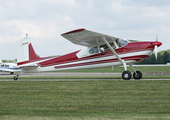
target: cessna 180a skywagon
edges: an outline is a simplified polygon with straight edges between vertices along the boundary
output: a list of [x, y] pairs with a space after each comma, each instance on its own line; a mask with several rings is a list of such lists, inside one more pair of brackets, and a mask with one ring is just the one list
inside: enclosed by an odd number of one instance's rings
[[123, 65], [125, 71], [122, 74], [122, 78], [125, 80], [130, 80], [132, 76], [130, 71], [127, 70], [127, 65], [129, 65], [132, 69], [134, 73], [133, 74], [133, 78], [136, 79], [141, 79], [143, 74], [139, 71], [137, 71], [133, 68], [132, 64], [138, 62], [139, 62], [150, 56], [153, 52], [155, 49], [156, 54], [155, 54], [157, 57], [157, 47], [161, 46], [162, 44], [163, 43], [157, 41], [139, 42], [140, 41], [132, 42], [108, 35], [95, 32], [84, 29], [78, 29], [71, 31], [60, 35], [67, 39], [71, 42], [75, 44], [85, 46], [86, 48], [61, 56], [57, 57], [38, 57], [35, 52], [29, 40], [29, 38], [26, 34], [26, 37], [17, 41], [17, 66], [14, 71], [11, 71], [17, 76], [14, 76], [14, 80], [17, 80], [19, 75], [21, 74], [28, 73], [40, 72], [51, 71], [58, 71], [69, 70], [82, 69], [99, 68], [113, 66], [121, 66]]

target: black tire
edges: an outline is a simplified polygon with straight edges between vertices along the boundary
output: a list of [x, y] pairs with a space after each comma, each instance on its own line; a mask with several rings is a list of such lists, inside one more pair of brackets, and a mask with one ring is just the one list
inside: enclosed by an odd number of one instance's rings
[[[140, 71], [136, 71], [136, 73], [135, 72], [133, 73], [133, 77], [134, 79], [141, 79], [142, 78], [142, 73]], [[137, 73], [137, 74], [136, 73]]]
[[126, 80], [130, 80], [132, 76], [130, 71], [124, 71], [122, 74], [122, 79]]
[[10, 72], [11, 76], [14, 72]]
[[18, 76], [14, 76], [14, 78], [13, 78], [15, 81], [18, 80]]

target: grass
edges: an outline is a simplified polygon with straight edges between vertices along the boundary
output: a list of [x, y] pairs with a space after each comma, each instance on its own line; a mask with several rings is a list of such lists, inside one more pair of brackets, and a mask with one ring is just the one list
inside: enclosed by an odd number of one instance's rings
[[95, 120], [102, 119], [100, 120], [123, 119], [143, 119], [170, 119], [170, 87], [170, 81], [162, 81], [158, 80], [148, 81], [119, 81], [102, 80], [98, 81], [16, 81], [0, 82], [0, 119], [3, 120], [7, 119], [14, 120], [28, 119], [29, 120], [49, 120], [58, 119], [69, 120], [71, 119], [76, 120], [80, 119], [87, 120]]

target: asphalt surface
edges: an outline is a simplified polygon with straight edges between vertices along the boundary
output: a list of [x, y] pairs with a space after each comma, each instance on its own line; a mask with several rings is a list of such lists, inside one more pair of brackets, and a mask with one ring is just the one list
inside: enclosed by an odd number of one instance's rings
[[[77, 76], [82, 77], [86, 76], [84, 77], [91, 76], [99, 76], [97, 77], [104, 76], [113, 76], [111, 77], [117, 76], [121, 76], [122, 73], [91, 73], [77, 72], [45, 72], [43, 73], [29, 73], [21, 75], [19, 76], [26, 77], [33, 77], [42, 76], [40, 77], [44, 76], [48, 76], [52, 77], [50, 76], [58, 77], [62, 76], [66, 77], [69, 76], [67, 77], [72, 76]], [[5, 77], [16, 76], [14, 75], [4, 74], [3, 76], [1, 73], [0, 77]]]
[[[43, 73], [29, 73], [22, 75], [19, 76], [24, 77], [34, 77], [39, 76], [44, 77], [42, 76], [47, 76], [51, 77], [52, 76], [56, 77], [65, 76], [63, 77], [76, 76], [84, 77], [91, 76], [95, 76], [99, 77], [106, 76], [110, 77], [121, 76], [122, 73], [88, 73], [70, 72], [71, 73], [67, 72], [68, 73], [62, 72], [47, 72]], [[20, 78], [16, 81], [80, 81], [87, 80], [85, 81], [100, 80], [124, 80], [122, 79], [20, 79]], [[0, 81], [15, 81], [12, 79], [3, 79], [3, 77], [10, 77], [14, 78], [12, 77], [16, 75], [11, 75], [7, 74], [3, 75], [1, 73], [0, 77], [1, 77]], [[140, 79], [143, 80], [170, 80], [170, 79]], [[135, 79], [130, 79], [133, 80]]]
[[[121, 81], [125, 81], [122, 79], [19, 79], [15, 82], [20, 81], [38, 81], [36, 82], [41, 81], [93, 81], [106, 80], [106, 81], [109, 80], [119, 81], [117, 80]], [[155, 80], [170, 80], [170, 79], [143, 79], [139, 80], [131, 79], [130, 82], [131, 80], [136, 81], [140, 81], [143, 80], [141, 81]], [[12, 79], [0, 79], [0, 81], [15, 81]]]

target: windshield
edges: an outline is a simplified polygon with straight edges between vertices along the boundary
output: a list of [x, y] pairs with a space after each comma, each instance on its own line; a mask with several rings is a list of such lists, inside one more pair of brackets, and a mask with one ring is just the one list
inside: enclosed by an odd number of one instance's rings
[[129, 43], [128, 40], [121, 39], [119, 38], [118, 40], [120, 45], [118, 46], [122, 47], [128, 44]]

